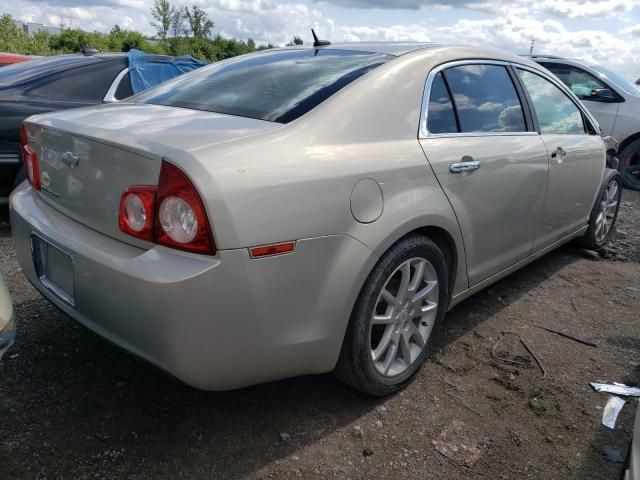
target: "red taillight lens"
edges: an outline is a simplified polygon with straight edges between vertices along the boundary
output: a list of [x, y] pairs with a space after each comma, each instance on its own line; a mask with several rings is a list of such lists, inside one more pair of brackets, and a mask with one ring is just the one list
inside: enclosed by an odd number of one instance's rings
[[25, 126], [23, 125], [21, 130], [21, 134], [22, 156], [28, 180], [35, 189], [41, 190], [39, 163], [36, 153], [28, 143], [28, 138]]
[[170, 247], [191, 252], [214, 255], [216, 250], [204, 206], [194, 186], [180, 169], [167, 162], [162, 162], [158, 187], [150, 186], [130, 186], [120, 199], [119, 224], [120, 230], [130, 235]]
[[119, 222], [120, 230], [130, 235], [150, 241], [154, 240], [154, 219], [155, 205], [156, 187], [152, 186], [131, 186], [122, 196], [120, 202], [120, 207]]
[[155, 238], [156, 242], [170, 247], [197, 253], [215, 254], [215, 247], [204, 206], [194, 186], [181, 170], [169, 163], [163, 161], [156, 198]]

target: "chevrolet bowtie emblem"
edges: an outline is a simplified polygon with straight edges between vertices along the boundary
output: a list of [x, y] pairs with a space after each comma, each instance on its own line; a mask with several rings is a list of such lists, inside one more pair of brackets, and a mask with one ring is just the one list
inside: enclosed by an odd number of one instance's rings
[[62, 159], [63, 163], [67, 165], [68, 167], [73, 168], [77, 167], [79, 163], [79, 157], [72, 152], [68, 151], [62, 154]]

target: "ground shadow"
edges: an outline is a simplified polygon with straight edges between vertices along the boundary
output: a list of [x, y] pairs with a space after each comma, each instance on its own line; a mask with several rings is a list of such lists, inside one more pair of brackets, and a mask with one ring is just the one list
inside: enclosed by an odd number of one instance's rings
[[[360, 395], [328, 375], [302, 377], [225, 393], [200, 392], [185, 386], [137, 359], [128, 355], [84, 329], [40, 298], [15, 305], [20, 332], [16, 346], [0, 369], [0, 410], [8, 413], [0, 430], [0, 464], [9, 478], [31, 478], [39, 474], [77, 478], [106, 474], [112, 478], [126, 476], [208, 478], [236, 478], [255, 471], [354, 421], [386, 401]], [[577, 258], [572, 247], [565, 247], [537, 261], [491, 287], [497, 293], [508, 284], [511, 297], [496, 303], [494, 294], [482, 292], [464, 302], [449, 313], [443, 334], [434, 352], [446, 347]]]

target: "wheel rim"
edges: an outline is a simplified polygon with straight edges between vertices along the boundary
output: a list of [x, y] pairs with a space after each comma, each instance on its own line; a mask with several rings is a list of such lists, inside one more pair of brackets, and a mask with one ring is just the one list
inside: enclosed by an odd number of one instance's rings
[[438, 310], [439, 285], [435, 269], [429, 261], [423, 258], [416, 257], [405, 261], [390, 275], [377, 299], [370, 323], [370, 353], [373, 364], [378, 373], [386, 377], [393, 377], [406, 371], [422, 353], [433, 328]]
[[619, 186], [617, 180], [611, 180], [604, 191], [601, 197], [599, 211], [595, 223], [595, 237], [598, 242], [600, 242], [604, 240], [610, 231], [615, 217], [618, 201]]

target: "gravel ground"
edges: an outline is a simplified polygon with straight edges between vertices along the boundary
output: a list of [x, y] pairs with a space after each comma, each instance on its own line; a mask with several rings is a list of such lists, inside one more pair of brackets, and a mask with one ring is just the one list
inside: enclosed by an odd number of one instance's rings
[[[570, 244], [462, 303], [450, 313], [434, 355], [406, 390], [387, 399], [373, 399], [357, 394], [328, 375], [298, 378], [227, 393], [203, 393], [182, 385], [92, 334], [46, 303], [25, 280], [15, 260], [8, 224], [0, 218], [0, 274], [5, 276], [14, 299], [19, 330], [18, 340], [0, 365], [0, 479], [177, 478], [201, 479], [262, 478], [377, 478], [616, 479], [622, 465], [606, 461], [601, 452], [606, 445], [625, 454], [632, 431], [634, 409], [626, 405], [613, 432], [599, 425], [607, 396], [593, 392], [587, 382], [599, 380], [640, 384], [640, 194], [625, 190], [619, 229], [609, 249], [594, 259]], [[441, 432], [453, 424], [464, 438], [475, 463], [451, 460], [435, 451], [434, 440], [448, 440]], [[547, 371], [545, 376], [513, 334], [503, 339], [492, 357], [492, 348], [504, 330], [519, 333]], [[535, 326], [561, 330], [597, 344], [596, 349], [553, 334]]]

